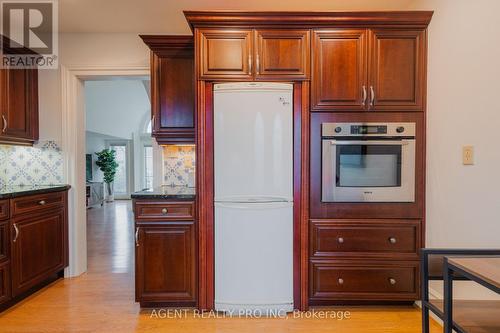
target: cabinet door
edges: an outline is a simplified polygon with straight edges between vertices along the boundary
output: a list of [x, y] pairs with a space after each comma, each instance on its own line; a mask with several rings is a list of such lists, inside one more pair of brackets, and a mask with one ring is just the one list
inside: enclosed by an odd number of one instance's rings
[[252, 30], [239, 30], [211, 29], [200, 29], [196, 31], [197, 39], [197, 52], [199, 67], [199, 79], [250, 79], [253, 77], [252, 58]]
[[0, 305], [10, 300], [11, 299], [10, 272], [10, 264], [7, 260], [7, 262], [0, 262]]
[[150, 226], [139, 226], [137, 230], [136, 249], [136, 301], [143, 303], [157, 302], [191, 306], [196, 306], [197, 285], [196, 260], [195, 250], [196, 244], [194, 222], [181, 222]]
[[0, 88], [2, 89], [1, 98], [2, 100], [0, 140], [13, 142], [28, 143], [38, 140], [38, 108], [37, 75], [37, 70], [8, 69], [10, 70], [1, 69], [0, 72]]
[[425, 84], [425, 32], [421, 30], [380, 30], [371, 30], [370, 57], [370, 109], [377, 110], [419, 111], [423, 109], [423, 88]]
[[194, 143], [194, 116], [195, 108], [194, 103], [195, 99], [194, 90], [194, 57], [192, 54], [188, 57], [154, 57], [153, 66], [153, 76], [156, 76], [153, 81], [155, 90], [153, 105], [153, 122], [152, 127], [153, 135], [157, 137], [157, 141], [162, 144], [167, 143]]
[[283, 79], [287, 80], [294, 79], [307, 79], [309, 76], [310, 50], [310, 30], [257, 30], [255, 37], [255, 65], [256, 79]]
[[45, 280], [64, 268], [66, 265], [67, 229], [64, 210], [58, 210], [41, 215], [35, 216], [22, 217], [12, 220], [12, 258], [11, 262], [12, 278], [12, 289], [13, 297]]
[[10, 240], [9, 233], [10, 228], [9, 227], [9, 221], [2, 221], [4, 222], [0, 222], [0, 263], [9, 259]]
[[311, 110], [336, 110], [357, 111], [365, 109], [367, 101], [367, 73], [366, 54], [367, 34], [366, 30], [338, 29], [336, 30], [318, 30], [313, 32], [313, 45], [312, 49], [313, 65], [311, 85]]

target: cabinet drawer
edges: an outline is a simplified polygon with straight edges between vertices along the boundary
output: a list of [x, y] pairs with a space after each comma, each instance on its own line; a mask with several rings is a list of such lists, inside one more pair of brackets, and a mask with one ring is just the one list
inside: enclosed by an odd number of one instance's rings
[[310, 249], [310, 254], [316, 257], [335, 256], [371, 256], [394, 257], [417, 260], [420, 246], [420, 220], [377, 220], [373, 221], [361, 220], [312, 220], [310, 224], [310, 232], [311, 236]]
[[9, 201], [8, 199], [6, 200], [0, 200], [0, 220], [5, 220], [9, 218]]
[[194, 220], [195, 212], [195, 206], [194, 202], [171, 202], [159, 201], [155, 202], [151, 201], [144, 202], [136, 200], [134, 209], [136, 221], [171, 221]]
[[390, 263], [380, 262], [364, 262], [320, 261], [312, 261], [310, 271], [310, 294], [312, 299], [366, 299], [389, 300], [412, 300], [418, 298], [418, 262], [394, 262]]
[[63, 207], [64, 203], [64, 196], [66, 192], [55, 192], [53, 193], [47, 193], [36, 195], [16, 198], [11, 200], [12, 215], [16, 216], [21, 214], [37, 212], [50, 209], [59, 207]]

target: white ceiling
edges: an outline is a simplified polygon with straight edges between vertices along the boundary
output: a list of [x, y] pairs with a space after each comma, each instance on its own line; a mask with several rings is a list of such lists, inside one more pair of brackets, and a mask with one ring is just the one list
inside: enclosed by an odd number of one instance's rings
[[419, 0], [248, 0], [244, 1], [240, 0], [59, 0], [59, 7], [60, 14], [59, 18], [60, 32], [71, 33], [150, 33], [191, 34], [183, 14], [182, 10], [219, 10], [282, 11], [337, 11], [402, 10], [409, 8], [410, 4]]

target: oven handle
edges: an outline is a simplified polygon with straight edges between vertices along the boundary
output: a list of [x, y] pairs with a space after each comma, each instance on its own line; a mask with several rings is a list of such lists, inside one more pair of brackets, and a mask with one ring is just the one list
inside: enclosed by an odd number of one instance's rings
[[369, 141], [360, 141], [362, 140], [356, 141], [352, 140], [346, 141], [330, 140], [330, 144], [333, 145], [407, 145], [409, 144], [409, 140], [387, 141], [378, 140], [378, 141], [373, 140]]

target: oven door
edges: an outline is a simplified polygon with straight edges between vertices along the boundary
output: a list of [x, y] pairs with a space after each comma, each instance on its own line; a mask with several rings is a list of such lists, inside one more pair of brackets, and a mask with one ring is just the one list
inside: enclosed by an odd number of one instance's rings
[[338, 140], [324, 139], [322, 143], [323, 147], [322, 162], [322, 202], [415, 202], [415, 139], [389, 140]]

